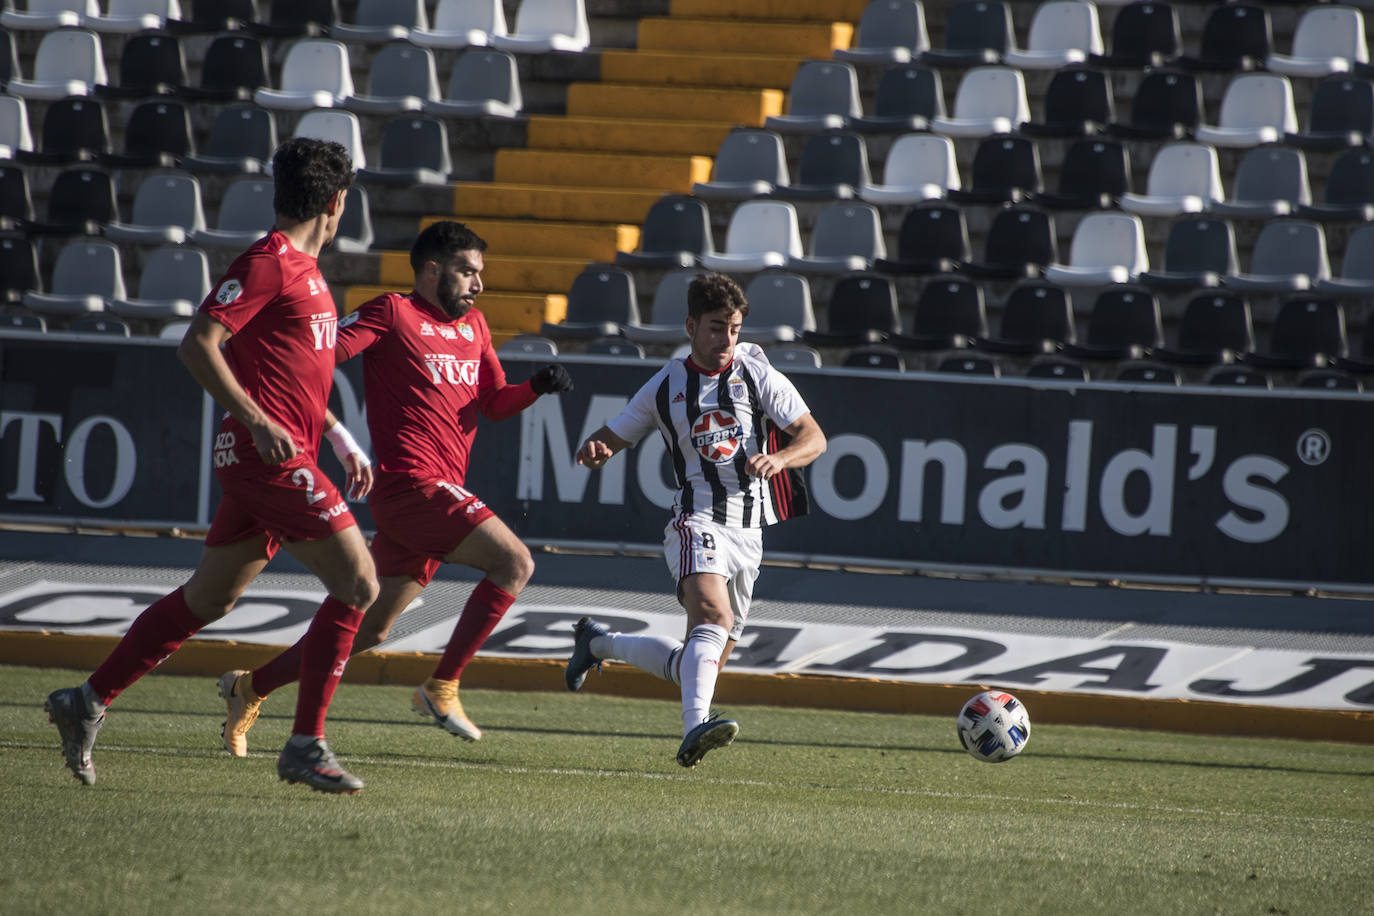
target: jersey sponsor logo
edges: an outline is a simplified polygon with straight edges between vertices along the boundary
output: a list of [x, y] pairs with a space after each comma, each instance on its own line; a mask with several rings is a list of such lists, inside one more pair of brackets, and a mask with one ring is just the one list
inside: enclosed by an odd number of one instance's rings
[[307, 280], [309, 291], [311, 296], [318, 296], [325, 289], [322, 277], [317, 281], [316, 277], [310, 275]]
[[336, 342], [338, 321], [336, 316], [311, 316], [310, 325], [314, 343], [314, 349], [318, 351], [323, 350], [334, 350]]
[[447, 340], [456, 340], [458, 335], [453, 328], [446, 326], [439, 326], [438, 331], [440, 337]]
[[432, 383], [436, 385], [445, 384], [477, 386], [480, 361], [459, 359], [452, 354], [425, 354], [425, 364], [430, 374]]
[[716, 463], [726, 463], [733, 459], [740, 446], [740, 442], [743, 432], [740, 423], [732, 414], [719, 410], [704, 413], [693, 425], [690, 440], [693, 446], [704, 459]]
[[242, 295], [243, 287], [240, 281], [236, 279], [231, 278], [224, 281], [219, 288], [216, 294], [216, 301], [222, 305], [228, 305], [234, 302]]
[[474, 331], [470, 325], [466, 323], [460, 323], [457, 327], [458, 332], [469, 342], [473, 342], [475, 337]]
[[318, 518], [322, 521], [328, 521], [333, 518], [339, 517], [350, 512], [346, 503], [342, 501], [332, 506], [322, 510], [318, 513]]
[[222, 432], [217, 434], [214, 444], [212, 458], [214, 467], [220, 468], [239, 463], [235, 449], [236, 437], [233, 432]]
[[434, 327], [428, 321], [420, 321], [419, 334], [422, 336], [435, 336], [436, 334]]

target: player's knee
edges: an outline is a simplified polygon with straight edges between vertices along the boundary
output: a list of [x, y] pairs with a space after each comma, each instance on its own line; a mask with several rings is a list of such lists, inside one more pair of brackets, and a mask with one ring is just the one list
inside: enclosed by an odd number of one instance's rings
[[190, 612], [196, 617], [205, 622], [214, 622], [227, 615], [233, 609], [239, 594], [220, 589], [205, 588], [192, 580], [183, 587], [183, 597]]
[[516, 594], [525, 587], [533, 576], [535, 565], [528, 548], [521, 542], [517, 549], [510, 551], [507, 560], [507, 574], [511, 593]]
[[335, 598], [348, 606], [362, 610], [366, 610], [377, 598], [380, 591], [379, 583], [374, 575], [368, 575], [360, 574], [355, 576], [332, 594]]

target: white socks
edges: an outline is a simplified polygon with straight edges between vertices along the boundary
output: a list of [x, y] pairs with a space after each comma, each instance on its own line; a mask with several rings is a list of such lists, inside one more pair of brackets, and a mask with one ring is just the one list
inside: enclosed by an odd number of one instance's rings
[[714, 624], [702, 624], [692, 629], [683, 650], [680, 672], [684, 735], [707, 718], [719, 672], [719, 661], [728, 639], [729, 633], [726, 629]]
[[656, 677], [679, 684], [675, 662], [683, 643], [668, 637], [612, 633], [604, 636], [594, 637], [590, 642], [591, 651], [597, 658], [623, 661]]

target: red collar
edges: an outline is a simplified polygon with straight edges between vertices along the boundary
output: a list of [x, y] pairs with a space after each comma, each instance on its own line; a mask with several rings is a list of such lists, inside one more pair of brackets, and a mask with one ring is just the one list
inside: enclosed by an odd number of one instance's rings
[[689, 354], [684, 361], [688, 368], [702, 375], [709, 377], [713, 377], [722, 373], [729, 369], [733, 364], [733, 359], [724, 366], [717, 370], [708, 370], [697, 365]]

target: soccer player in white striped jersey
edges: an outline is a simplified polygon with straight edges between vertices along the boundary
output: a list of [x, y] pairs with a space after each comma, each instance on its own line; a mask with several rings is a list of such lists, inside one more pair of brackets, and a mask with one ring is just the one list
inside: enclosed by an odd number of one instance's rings
[[677, 476], [678, 495], [665, 533], [664, 556], [688, 618], [686, 642], [659, 637], [613, 633], [604, 625], [583, 617], [575, 627], [575, 648], [565, 673], [569, 689], [579, 690], [587, 672], [605, 659], [621, 660], [681, 686], [683, 738], [676, 760], [684, 767], [694, 767], [709, 750], [732, 743], [739, 723], [709, 714], [718, 673], [742, 632], [762, 557], [762, 527], [805, 512], [807, 500], [798, 470], [815, 460], [826, 448], [826, 438], [792, 383], [769, 364], [760, 347], [737, 340], [749, 305], [739, 285], [722, 274], [704, 274], [689, 284], [687, 328], [691, 354], [668, 362], [636, 393], [623, 412], [590, 436], [577, 452], [575, 461], [594, 470], [656, 428], [663, 436]]

